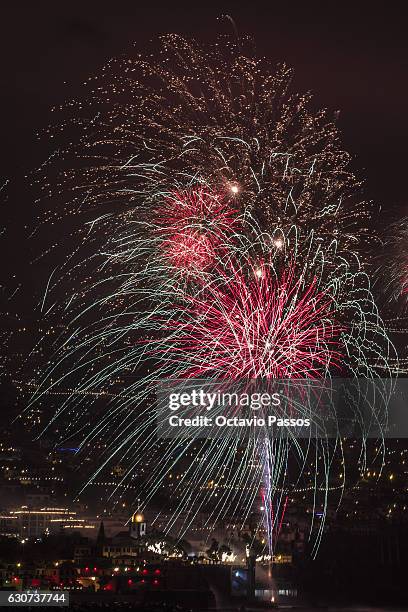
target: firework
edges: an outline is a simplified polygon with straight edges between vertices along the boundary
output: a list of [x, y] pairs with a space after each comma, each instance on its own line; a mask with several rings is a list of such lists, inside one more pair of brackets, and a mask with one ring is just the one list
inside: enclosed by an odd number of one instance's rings
[[197, 188], [170, 194], [154, 212], [155, 226], [155, 234], [162, 239], [160, 251], [166, 260], [176, 269], [187, 274], [192, 274], [206, 269], [215, 264], [216, 249], [221, 249], [224, 240], [228, 240], [233, 233], [236, 225], [236, 210], [231, 207], [224, 194], [215, 194], [198, 186]]
[[379, 265], [377, 271], [377, 276], [381, 284], [382, 292], [393, 301], [405, 304], [408, 293], [408, 219], [402, 219], [389, 227], [383, 241], [383, 247], [380, 260], [378, 257]]
[[162, 253], [169, 263], [177, 269], [189, 273], [196, 271], [204, 270], [210, 266], [214, 261], [214, 257], [213, 248], [209, 239], [204, 235], [198, 232], [184, 231], [173, 236], [162, 243]]
[[[56, 161], [76, 156], [80, 170], [61, 169], [62, 191], [69, 195], [68, 210], [87, 211], [86, 227], [80, 230], [87, 255], [82, 262], [72, 255], [57, 283], [67, 287], [67, 298], [51, 314], [62, 318], [66, 325], [35, 398], [71, 383], [72, 392], [47, 428], [65, 418], [63, 439], [80, 438], [84, 454], [90, 447], [103, 446], [98, 465], [87, 484], [120, 460], [127, 468], [115, 492], [119, 494], [143, 464], [150, 466], [135, 495], [150, 503], [179, 462], [193, 454], [173, 492], [175, 508], [166, 528], [184, 534], [198, 512], [212, 502], [209, 521], [236, 513], [245, 523], [259, 491], [263, 486], [268, 540], [278, 533], [287, 500], [272, 518], [271, 510], [279, 499], [285, 500], [304, 478], [304, 465], [316, 456], [314, 494], [322, 490], [324, 511], [327, 505], [331, 452], [341, 452], [341, 440], [332, 451], [321, 443], [303, 450], [299, 444], [256, 436], [245, 443], [229, 438], [198, 443], [191, 440], [157, 441], [152, 398], [157, 379], [204, 377], [213, 379], [268, 378], [325, 378], [339, 373], [369, 378], [388, 371], [390, 345], [370, 290], [365, 248], [367, 205], [359, 199], [359, 184], [348, 168], [348, 156], [339, 146], [338, 131], [325, 112], [312, 113], [309, 96], [290, 94], [291, 72], [284, 66], [276, 68], [227, 42], [208, 50], [177, 36], [166, 36], [158, 54], [109, 64], [90, 97], [91, 110], [98, 99], [99, 118], [80, 122], [81, 139]], [[117, 380], [122, 388], [101, 415], [84, 404], [91, 394], [107, 394]], [[287, 464], [294, 455], [302, 468], [290, 484], [286, 481]], [[216, 492], [209, 482], [223, 483]], [[49, 282], [48, 294], [57, 289]]]
[[[245, 267], [239, 269], [230, 262], [227, 270], [214, 271], [215, 279], [208, 283], [195, 295], [186, 295], [184, 308], [174, 310], [174, 316], [165, 321], [172, 333], [169, 339], [169, 344], [159, 357], [159, 362], [176, 364], [178, 376], [203, 378], [211, 377], [232, 379], [243, 378], [272, 378], [281, 379], [323, 376], [340, 364], [341, 358], [339, 337], [342, 329], [335, 321], [330, 298], [318, 291], [316, 278], [304, 289], [302, 277], [297, 278], [290, 266], [284, 271], [281, 278], [274, 277], [274, 269], [264, 263], [256, 265], [245, 261]], [[179, 361], [186, 364], [185, 368], [177, 365]]]
[[231, 197], [226, 199], [225, 194], [212, 193], [207, 189], [197, 186], [196, 188], [171, 193], [155, 211], [154, 215], [158, 233], [166, 235], [172, 235], [187, 230], [195, 230], [205, 232], [217, 243], [221, 241], [223, 236], [230, 236], [236, 227], [237, 209], [231, 206]]

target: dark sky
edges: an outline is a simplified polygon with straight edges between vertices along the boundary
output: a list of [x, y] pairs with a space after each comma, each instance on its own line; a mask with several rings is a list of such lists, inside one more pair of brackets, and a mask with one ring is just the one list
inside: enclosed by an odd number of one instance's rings
[[[218, 19], [224, 12], [232, 16], [240, 33], [254, 35], [258, 52], [278, 61], [285, 61], [296, 70], [295, 88], [300, 91], [309, 90], [314, 92], [317, 105], [340, 111], [339, 125], [343, 133], [344, 146], [353, 156], [353, 167], [366, 181], [366, 194], [378, 204], [380, 225], [384, 227], [394, 214], [408, 214], [408, 200], [406, 194], [406, 147], [408, 131], [408, 99], [406, 19], [395, 3], [287, 1], [213, 3], [160, 1], [108, 2], [103, 1], [63, 2], [18, 2], [2, 4], [0, 46], [2, 86], [1, 107], [1, 176], [15, 184], [0, 208], [6, 225], [11, 225], [6, 256], [1, 257], [3, 271], [15, 268], [17, 281], [35, 249], [35, 244], [29, 244], [20, 228], [26, 222], [31, 223], [33, 204], [29, 192], [19, 190], [23, 175], [41, 164], [50, 149], [49, 143], [36, 139], [36, 132], [49, 123], [51, 106], [82, 94], [81, 83], [101, 68], [110, 57], [132, 52], [134, 41], [139, 46], [159, 33], [178, 32], [209, 40], [219, 33], [232, 32], [230, 23]], [[39, 282], [28, 272], [34, 291]]]

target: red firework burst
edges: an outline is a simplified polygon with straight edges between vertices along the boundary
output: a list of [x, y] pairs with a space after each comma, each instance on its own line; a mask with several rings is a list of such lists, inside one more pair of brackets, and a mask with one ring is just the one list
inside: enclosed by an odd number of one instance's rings
[[156, 231], [163, 240], [161, 244], [161, 252], [172, 266], [188, 274], [207, 269], [215, 262], [215, 251], [228, 241], [237, 225], [236, 216], [237, 210], [231, 207], [226, 197], [201, 187], [193, 189], [172, 192], [155, 214]]
[[155, 219], [159, 232], [163, 234], [171, 234], [192, 228], [196, 230], [209, 232], [216, 239], [226, 231], [230, 233], [237, 225], [236, 217], [237, 211], [231, 204], [231, 198], [226, 198], [225, 194], [217, 193], [203, 187], [198, 187], [187, 190], [174, 191], [166, 198], [162, 206], [157, 209]]
[[232, 379], [243, 378], [317, 378], [324, 375], [331, 367], [339, 367], [341, 357], [339, 335], [342, 329], [333, 319], [332, 299], [319, 289], [315, 278], [306, 288], [301, 278], [296, 278], [293, 267], [283, 273], [279, 280], [273, 275], [269, 266], [256, 267], [250, 264], [246, 268], [247, 274], [235, 268], [217, 275], [218, 280], [194, 296], [186, 295], [187, 304], [180, 318], [171, 320], [168, 327], [173, 331], [167, 349], [159, 352], [166, 361], [190, 364], [182, 371], [178, 370], [182, 377], [204, 377], [208, 375]]
[[165, 257], [172, 266], [188, 274], [204, 270], [211, 266], [214, 261], [214, 249], [210, 239], [207, 236], [196, 231], [186, 229], [168, 239], [164, 240], [161, 246], [162, 252]]

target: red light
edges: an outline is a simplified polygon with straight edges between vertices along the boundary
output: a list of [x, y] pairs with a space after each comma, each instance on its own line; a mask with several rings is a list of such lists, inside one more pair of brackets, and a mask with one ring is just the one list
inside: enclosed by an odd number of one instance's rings
[[96, 572], [97, 571], [97, 567], [95, 567], [92, 569]]
[[130, 578], [128, 581], [129, 586], [130, 585], [132, 585], [132, 581]]
[[85, 571], [88, 572], [89, 571], [89, 567], [85, 567]]
[[19, 578], [15, 577], [12, 579], [16, 582], [19, 580], [17, 579]]
[[153, 582], [154, 585], [158, 585], [159, 583], [159, 582], [156, 578]]
[[161, 573], [160, 569], [156, 569], [154, 573], [157, 575], [160, 575]]
[[143, 569], [142, 573], [143, 575], [147, 575], [148, 574], [148, 570], [147, 569]]
[[141, 583], [144, 584], [145, 582], [144, 578], [143, 580], [142, 578]]

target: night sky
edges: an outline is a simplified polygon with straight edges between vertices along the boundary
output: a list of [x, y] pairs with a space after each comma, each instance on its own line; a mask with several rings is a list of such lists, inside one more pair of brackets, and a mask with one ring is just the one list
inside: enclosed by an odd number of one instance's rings
[[45, 2], [38, 3], [16, 3], [2, 7], [1, 57], [3, 61], [1, 109], [1, 179], [10, 181], [1, 203], [6, 231], [6, 254], [3, 258], [3, 282], [14, 274], [30, 283], [29, 292], [41, 291], [42, 274], [35, 280], [27, 273], [28, 263], [38, 249], [35, 242], [27, 242], [26, 237], [35, 214], [32, 199], [23, 177], [41, 164], [56, 145], [35, 135], [50, 121], [50, 108], [70, 98], [83, 95], [82, 82], [95, 73], [113, 56], [132, 53], [134, 43], [143, 49], [143, 42], [160, 33], [175, 32], [210, 40], [220, 33], [232, 33], [233, 29], [228, 21], [218, 19], [225, 12], [234, 19], [238, 32], [254, 36], [258, 52], [276, 61], [285, 61], [295, 69], [294, 89], [300, 91], [310, 90], [314, 92], [316, 106], [340, 111], [338, 123], [343, 135], [344, 146], [353, 156], [353, 168], [366, 182], [366, 196], [376, 202], [378, 213], [375, 223], [381, 229], [394, 218], [408, 213], [406, 193], [406, 147], [408, 128], [407, 36], [405, 18], [394, 2], [377, 4], [361, 2], [324, 3], [308, 2], [230, 3], [160, 2]]

